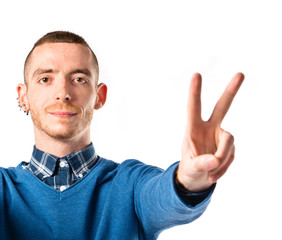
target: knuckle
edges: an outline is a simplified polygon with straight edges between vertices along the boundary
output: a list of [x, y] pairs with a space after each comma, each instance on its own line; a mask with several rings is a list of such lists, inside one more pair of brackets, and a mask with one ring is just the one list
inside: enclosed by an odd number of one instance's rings
[[225, 158], [225, 156], [221, 155], [217, 155], [216, 157], [220, 163], [224, 162]]
[[229, 144], [233, 144], [235, 140], [233, 135], [229, 133], [228, 133], [227, 137], [227, 141]]
[[228, 131], [222, 130], [223, 131], [222, 134], [222, 138], [229, 143], [234, 143], [234, 136], [230, 133]]
[[234, 160], [235, 156], [235, 152], [233, 150], [230, 154], [230, 159], [233, 160]]
[[230, 158], [232, 162], [233, 161], [235, 157], [235, 146], [233, 146], [233, 147], [229, 154], [229, 160]]
[[195, 161], [193, 164], [193, 168], [195, 172], [201, 172], [202, 171], [202, 167], [199, 163]]

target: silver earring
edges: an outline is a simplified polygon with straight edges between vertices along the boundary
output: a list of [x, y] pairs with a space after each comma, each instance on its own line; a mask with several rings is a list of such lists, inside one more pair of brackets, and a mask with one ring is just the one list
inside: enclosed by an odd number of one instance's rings
[[24, 112], [24, 114], [25, 112], [27, 116], [29, 114], [29, 111], [26, 110], [26, 108], [25, 103], [20, 103], [19, 98], [17, 98], [18, 102], [18, 107], [20, 108], [20, 112], [23, 108]]

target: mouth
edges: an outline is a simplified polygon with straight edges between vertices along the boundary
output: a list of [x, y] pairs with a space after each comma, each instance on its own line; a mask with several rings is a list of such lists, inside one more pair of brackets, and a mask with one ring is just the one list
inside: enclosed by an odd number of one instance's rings
[[54, 112], [50, 112], [48, 113], [55, 117], [63, 119], [68, 119], [73, 117], [77, 115], [77, 113], [76, 112], [60, 111], [56, 111]]

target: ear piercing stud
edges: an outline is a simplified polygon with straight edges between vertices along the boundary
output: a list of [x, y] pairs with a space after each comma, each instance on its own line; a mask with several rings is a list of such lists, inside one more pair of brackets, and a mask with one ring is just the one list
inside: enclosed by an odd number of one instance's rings
[[23, 108], [24, 112], [25, 113], [27, 114], [25, 115], [29, 115], [29, 111], [25, 109], [27, 108], [26, 107], [25, 103], [21, 103], [19, 100], [19, 98], [17, 98], [18, 102], [18, 107], [20, 108], [20, 112]]

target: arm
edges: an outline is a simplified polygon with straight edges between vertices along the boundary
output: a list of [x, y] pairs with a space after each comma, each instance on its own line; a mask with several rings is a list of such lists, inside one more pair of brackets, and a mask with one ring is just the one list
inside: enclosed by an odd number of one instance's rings
[[212, 195], [213, 189], [211, 189], [206, 197], [199, 203], [195, 205], [190, 203], [187, 204], [184, 200], [186, 196], [183, 198], [179, 195], [175, 186], [175, 172], [179, 165], [178, 161], [172, 165], [164, 172], [157, 168], [145, 165], [138, 169], [138, 176], [140, 176], [136, 182], [134, 193], [135, 205], [135, 210], [140, 223], [141, 223], [146, 239], [156, 239], [160, 232], [171, 227], [192, 222], [203, 214], [207, 207], [210, 201], [210, 196]]
[[[138, 182], [135, 193], [136, 205], [136, 212], [147, 236], [152, 237], [156, 237], [162, 230], [176, 225], [188, 223], [199, 217], [206, 209], [210, 201], [210, 197], [214, 189], [214, 184], [226, 171], [234, 159], [234, 143], [233, 136], [229, 133], [223, 130], [220, 126], [223, 119], [244, 78], [243, 74], [239, 73], [234, 76], [216, 105], [210, 119], [205, 123], [201, 118], [201, 103], [200, 99], [201, 85], [201, 75], [195, 74], [191, 81], [188, 105], [188, 121], [183, 142], [182, 151], [182, 158], [180, 162], [173, 165], [161, 174], [159, 173], [154, 176], [150, 174], [143, 174], [142, 180]], [[177, 180], [181, 185], [182, 189], [177, 189]], [[202, 193], [205, 197], [201, 197]], [[191, 197], [193, 199], [191, 204]]]

